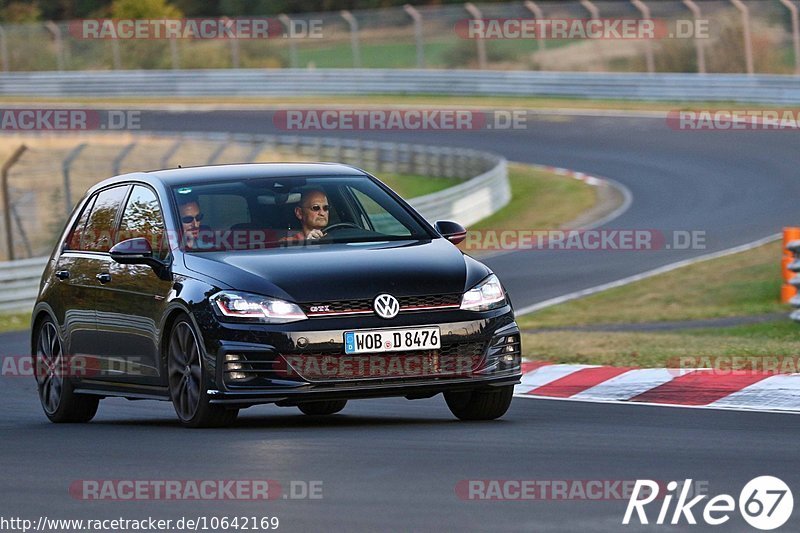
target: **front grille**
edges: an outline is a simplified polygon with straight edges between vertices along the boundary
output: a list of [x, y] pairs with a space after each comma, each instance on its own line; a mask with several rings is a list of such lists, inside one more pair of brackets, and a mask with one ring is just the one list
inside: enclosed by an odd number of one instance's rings
[[418, 379], [436, 377], [462, 377], [471, 375], [483, 367], [486, 342], [446, 343], [441, 349], [403, 352], [370, 353], [350, 355], [336, 352], [313, 352], [298, 354], [286, 354], [281, 356], [280, 372], [285, 372], [284, 379], [302, 379], [314, 382], [327, 382], [373, 380]]
[[[373, 314], [373, 299], [358, 299], [330, 302], [313, 302], [299, 304], [308, 317], [319, 317], [352, 314]], [[454, 294], [432, 295], [419, 296], [399, 297], [400, 312], [424, 311], [428, 309], [459, 308], [461, 301], [461, 293]]]

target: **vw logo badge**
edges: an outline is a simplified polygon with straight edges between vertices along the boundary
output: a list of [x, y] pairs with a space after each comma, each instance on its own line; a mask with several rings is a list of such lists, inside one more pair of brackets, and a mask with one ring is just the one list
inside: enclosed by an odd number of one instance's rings
[[400, 306], [398, 300], [390, 294], [381, 294], [376, 297], [373, 305], [376, 312], [379, 316], [386, 319], [390, 319], [396, 316], [400, 310]]

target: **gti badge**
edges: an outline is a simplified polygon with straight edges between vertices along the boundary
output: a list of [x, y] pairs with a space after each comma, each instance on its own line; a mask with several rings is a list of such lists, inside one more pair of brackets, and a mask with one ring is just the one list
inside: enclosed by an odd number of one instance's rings
[[375, 310], [378, 315], [379, 316], [386, 319], [390, 319], [396, 316], [400, 309], [399, 301], [391, 295], [387, 294], [381, 294], [376, 297], [373, 304]]

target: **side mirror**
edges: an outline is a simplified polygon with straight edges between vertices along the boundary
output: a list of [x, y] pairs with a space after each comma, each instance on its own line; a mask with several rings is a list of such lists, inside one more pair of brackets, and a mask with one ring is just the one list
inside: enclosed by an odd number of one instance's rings
[[454, 244], [460, 244], [466, 237], [467, 232], [464, 227], [457, 223], [452, 221], [440, 220], [442, 221], [436, 221], [434, 225], [435, 229], [445, 238]]
[[150, 266], [158, 271], [166, 265], [154, 257], [150, 243], [146, 238], [140, 237], [125, 240], [118, 243], [110, 249], [109, 253], [112, 259], [121, 264], [144, 264]]

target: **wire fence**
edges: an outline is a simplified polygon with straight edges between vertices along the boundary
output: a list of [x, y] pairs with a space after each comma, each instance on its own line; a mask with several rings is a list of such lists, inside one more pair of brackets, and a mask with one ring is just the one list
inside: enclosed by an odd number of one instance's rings
[[53, 137], [25, 138], [9, 135], [2, 137], [6, 146], [26, 146], [13, 154], [5, 154], [0, 213], [0, 260], [13, 260], [40, 256], [50, 252], [74, 206], [90, 187], [108, 176], [151, 169], [214, 164], [283, 161], [335, 161], [353, 165], [379, 174], [408, 175], [453, 178], [463, 181], [450, 192], [446, 189], [420, 198], [418, 206], [411, 200], [425, 218], [455, 218], [467, 225], [496, 211], [509, 202], [511, 194], [504, 159], [496, 155], [471, 149], [335, 138], [262, 135], [243, 135], [186, 133], [172, 136], [98, 134], [65, 138]]
[[[125, 38], [116, 34], [86, 33], [84, 21], [50, 22], [0, 26], [0, 59], [4, 71], [247, 68], [464, 68], [564, 71], [800, 73], [800, 40], [798, 36], [796, 0], [576, 0], [471, 4], [316, 13], [290, 14], [272, 19], [282, 30], [272, 38], [222, 39], [188, 38]], [[472, 39], [457, 30], [469, 19], [531, 19], [568, 20], [589, 19], [651, 19], [665, 22], [669, 29], [678, 29], [678, 21], [691, 25], [699, 21], [709, 21], [707, 34], [671, 32], [650, 39], [580, 38], [545, 38], [515, 37]]]

